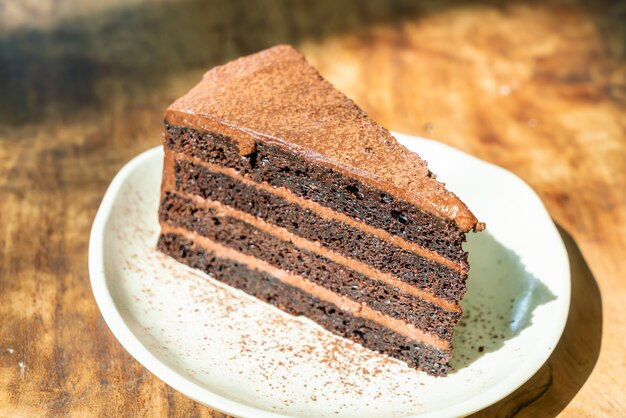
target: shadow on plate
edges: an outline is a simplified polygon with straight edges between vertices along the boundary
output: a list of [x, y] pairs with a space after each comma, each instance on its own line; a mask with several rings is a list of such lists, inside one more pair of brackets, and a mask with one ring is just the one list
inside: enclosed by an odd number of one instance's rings
[[502, 347], [506, 341], [517, 335], [531, 324], [534, 310], [539, 306], [552, 301], [555, 297], [546, 286], [527, 270], [516, 253], [501, 244], [488, 232], [477, 234], [470, 234], [465, 248], [469, 251], [471, 269], [467, 294], [461, 303], [464, 309], [464, 316], [455, 331], [453, 343], [455, 349], [451, 364], [453, 372], [468, 366], [487, 353], [495, 351]]
[[473, 415], [472, 418], [487, 417], [555, 417], [569, 404], [585, 383], [595, 366], [600, 352], [603, 323], [601, 295], [596, 281], [576, 243], [564, 229], [558, 228], [567, 249], [571, 271], [572, 293], [568, 320], [561, 339], [549, 359], [531, 379], [510, 395], [488, 408]]

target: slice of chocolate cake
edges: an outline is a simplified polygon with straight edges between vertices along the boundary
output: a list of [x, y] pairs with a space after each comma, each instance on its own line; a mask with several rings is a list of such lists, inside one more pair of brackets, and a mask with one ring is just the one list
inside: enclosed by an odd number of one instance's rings
[[162, 229], [157, 248], [175, 259], [292, 314], [306, 316], [328, 330], [435, 375], [445, 375], [452, 350], [451, 337], [463, 311], [458, 303], [465, 293], [468, 268], [467, 256], [462, 247], [466, 232], [484, 228], [462, 202], [439, 183], [418, 156], [404, 148], [385, 130], [318, 74], [299, 52], [288, 46], [278, 46], [210, 70], [196, 87], [169, 107], [166, 112], [164, 142], [165, 157], [159, 217]]

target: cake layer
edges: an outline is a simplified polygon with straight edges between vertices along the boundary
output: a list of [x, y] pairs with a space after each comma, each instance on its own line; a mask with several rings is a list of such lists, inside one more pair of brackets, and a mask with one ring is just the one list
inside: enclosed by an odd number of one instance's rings
[[[451, 346], [446, 342], [414, 332], [410, 327], [399, 326], [398, 330], [391, 329], [377, 316], [368, 316], [364, 309], [346, 304], [341, 300], [332, 303], [279, 279], [263, 266], [262, 262], [257, 266], [225, 255], [228, 251], [213, 252], [205, 249], [180, 235], [166, 232], [160, 236], [158, 246], [159, 250], [179, 261], [207, 273], [216, 279], [274, 305], [291, 314], [306, 316], [333, 333], [352, 340], [368, 348], [388, 355], [406, 362], [410, 365], [434, 375], [446, 375], [448, 368], [447, 363], [451, 354]], [[391, 325], [398, 325], [397, 320], [390, 320]]]
[[159, 214], [160, 220], [165, 225], [183, 228], [197, 233], [209, 239], [247, 255], [255, 257], [281, 269], [295, 273], [310, 281], [357, 302], [364, 304], [391, 317], [403, 320], [427, 332], [432, 333], [444, 339], [450, 339], [454, 327], [459, 321], [462, 311], [458, 305], [442, 300], [392, 277], [375, 271], [359, 263], [336, 254], [312, 242], [298, 237], [281, 228], [268, 224], [249, 215], [224, 206], [217, 202], [198, 202], [192, 199], [168, 193], [163, 198]]
[[236, 169], [258, 182], [266, 182], [275, 187], [285, 187], [297, 195], [316, 202], [333, 210], [362, 221], [371, 226], [385, 230], [392, 234], [431, 250], [455, 262], [465, 263], [467, 257], [461, 246], [465, 238], [464, 232], [456, 226], [454, 222], [437, 217], [354, 178], [350, 178], [338, 171], [321, 166], [313, 160], [287, 151], [276, 145], [257, 141], [253, 152], [242, 156], [237, 143], [227, 136], [212, 132], [201, 132], [194, 129], [168, 125], [166, 120], [165, 146], [176, 152], [186, 154], [204, 161]]
[[391, 274], [408, 283], [423, 289], [427, 289], [437, 296], [452, 301], [458, 301], [464, 294], [466, 289], [465, 282], [467, 275], [433, 260], [400, 248], [360, 229], [322, 217], [313, 212], [274, 194], [237, 180], [221, 173], [215, 173], [206, 167], [190, 161], [174, 161], [174, 175], [176, 179], [175, 190], [199, 196], [206, 199], [221, 202], [233, 208], [257, 217], [267, 222], [284, 228], [298, 236], [317, 242], [332, 250], [365, 263], [380, 271]]
[[[212, 173], [229, 177], [236, 182], [268, 194], [276, 196], [286, 203], [326, 220], [334, 221], [338, 224], [344, 224], [352, 228], [359, 233], [365, 233], [373, 236], [400, 249], [422, 256], [459, 272], [465, 272], [467, 267], [466, 263], [454, 262], [431, 250], [425, 248], [413, 242], [409, 242], [382, 229], [376, 228], [361, 221], [323, 206], [313, 201], [297, 196], [284, 187], [275, 187], [265, 182], [256, 182], [248, 177], [242, 175], [235, 169], [201, 161], [194, 157], [168, 151], [165, 158], [166, 164], [173, 166], [167, 170], [175, 175], [176, 167], [175, 161], [189, 161], [195, 165], [203, 167]], [[170, 189], [175, 187], [176, 179], [171, 179]]]
[[[188, 222], [201, 224], [203, 229], [209, 229], [221, 224], [221, 220], [213, 220], [213, 225], [201, 216], [213, 217], [218, 216], [244, 222], [250, 225], [256, 230], [287, 242], [303, 250], [308, 251], [374, 279], [426, 300], [450, 311], [460, 311], [459, 304], [434, 295], [430, 290], [421, 289], [402, 281], [390, 274], [379, 271], [364, 263], [347, 257], [325, 247], [318, 242], [312, 241], [294, 234], [286, 229], [269, 223], [257, 217], [225, 205], [220, 202], [204, 199], [196, 195], [191, 195], [184, 192], [174, 192], [166, 191], [163, 195], [162, 212], [168, 212], [161, 215], [161, 219], [172, 219], [176, 217], [184, 218], [184, 222]], [[192, 227], [188, 229], [200, 228]]]

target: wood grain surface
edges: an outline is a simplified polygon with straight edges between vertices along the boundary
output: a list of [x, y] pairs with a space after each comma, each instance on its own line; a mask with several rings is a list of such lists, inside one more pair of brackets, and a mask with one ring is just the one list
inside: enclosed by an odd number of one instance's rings
[[136, 154], [159, 143], [164, 107], [192, 86], [208, 67], [284, 41], [298, 46], [329, 80], [390, 129], [434, 138], [516, 172], [540, 194], [566, 242], [572, 266], [572, 305], [564, 334], [552, 357], [527, 384], [503, 400], [476, 415], [481, 417], [626, 416], [626, 61], [626, 2], [506, 2], [436, 2], [330, 1], [158, 1], [0, 0], [0, 416], [222, 416], [174, 391], [133, 360], [110, 333], [97, 308], [89, 287], [87, 252], [89, 230], [103, 193], [117, 170]]

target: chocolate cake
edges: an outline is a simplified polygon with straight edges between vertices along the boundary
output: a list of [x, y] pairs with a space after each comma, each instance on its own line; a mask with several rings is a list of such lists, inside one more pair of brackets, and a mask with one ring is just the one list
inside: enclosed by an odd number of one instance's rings
[[319, 75], [298, 51], [288, 46], [277, 46], [207, 71], [200, 83], [166, 110], [164, 142], [165, 157], [159, 218], [162, 228], [157, 248], [175, 259], [292, 314], [306, 316], [333, 333], [400, 360], [434, 375], [446, 375], [452, 350], [451, 337], [463, 311], [458, 303], [465, 293], [468, 268], [467, 255], [462, 246], [467, 232], [484, 228], [462, 202], [437, 181], [422, 159], [399, 144], [389, 133]]

